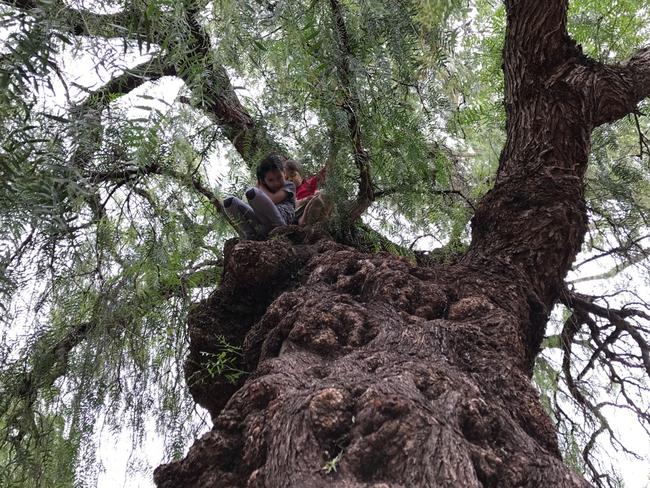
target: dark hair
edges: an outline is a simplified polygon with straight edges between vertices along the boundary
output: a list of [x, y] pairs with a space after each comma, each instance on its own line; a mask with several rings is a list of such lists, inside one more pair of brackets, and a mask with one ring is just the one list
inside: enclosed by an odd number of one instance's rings
[[278, 154], [269, 154], [261, 160], [259, 164], [256, 171], [256, 175], [259, 182], [263, 182], [265, 177], [268, 172], [275, 170], [283, 172], [284, 168], [284, 164], [285, 158]]
[[294, 171], [298, 173], [302, 176], [304, 174], [303, 171], [302, 166], [296, 161], [291, 159], [287, 159], [284, 164], [285, 171]]

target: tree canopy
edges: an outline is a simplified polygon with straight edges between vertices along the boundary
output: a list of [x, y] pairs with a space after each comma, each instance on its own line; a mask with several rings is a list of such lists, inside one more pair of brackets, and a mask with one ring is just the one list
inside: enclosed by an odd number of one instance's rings
[[[251, 184], [255, 165], [268, 152], [280, 152], [300, 161], [310, 173], [328, 165], [327, 189], [337, 202], [331, 230], [337, 238], [371, 251], [387, 251], [416, 260], [450, 260], [470, 243], [470, 221], [480, 200], [493, 185], [506, 134], [502, 58], [507, 13], [499, 1], [277, 0], [153, 1], [143, 2], [0, 0], [3, 45], [0, 50], [0, 226], [0, 286], [2, 326], [0, 385], [0, 485], [5, 486], [64, 486], [93, 484], [97, 472], [94, 450], [96, 420], [103, 415], [114, 430], [129, 425], [137, 442], [151, 416], [165, 436], [168, 458], [178, 458], [200, 427], [180, 371], [187, 349], [186, 318], [190, 305], [216, 288], [223, 269], [223, 242], [236, 235], [220, 204], [224, 195], [241, 193]], [[618, 486], [620, 476], [607, 460], [606, 449], [628, 450], [617, 436], [614, 417], [628, 411], [649, 435], [650, 309], [645, 298], [650, 212], [650, 145], [645, 101], [629, 116], [594, 131], [587, 177], [588, 235], [547, 332], [534, 377], [547, 411], [556, 425], [567, 464], [600, 486]], [[650, 36], [647, 4], [641, 0], [575, 0], [570, 3], [569, 32], [591, 59], [612, 64], [628, 59]], [[217, 374], [246, 374], [229, 369], [228, 357], [238, 351], [224, 342]]]

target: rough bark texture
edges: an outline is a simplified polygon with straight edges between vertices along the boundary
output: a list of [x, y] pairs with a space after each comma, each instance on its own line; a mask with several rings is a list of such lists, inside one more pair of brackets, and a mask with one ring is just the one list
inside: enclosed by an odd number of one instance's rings
[[[216, 427], [193, 446], [185, 460], [158, 468], [155, 481], [162, 486], [588, 486], [561, 464], [552, 425], [543, 411], [527, 375], [526, 342], [522, 324], [529, 322], [530, 308], [524, 283], [504, 274], [461, 266], [424, 269], [405, 259], [386, 254], [364, 254], [343, 245], [298, 232], [266, 242], [231, 242], [227, 248], [226, 267], [221, 288], [192, 313], [192, 350], [187, 371], [195, 380], [203, 359], [199, 352], [215, 350], [215, 335], [225, 334], [232, 343], [243, 344], [242, 368], [254, 372], [231, 398], [236, 387], [224, 388], [223, 380], [205, 375], [200, 384], [190, 380], [196, 401], [212, 412]], [[326, 465], [339, 455], [335, 471], [327, 472]]]
[[[226, 265], [222, 285], [209, 300], [197, 305], [191, 317], [191, 354], [186, 368], [194, 397], [213, 414], [214, 428], [195, 443], [185, 459], [158, 467], [154, 477], [159, 487], [464, 486], [589, 486], [563, 465], [552, 425], [542, 408], [530, 379], [550, 309], [557, 299], [564, 278], [582, 242], [586, 226], [583, 186], [592, 128], [628, 112], [647, 92], [649, 56], [643, 49], [626, 65], [607, 67], [587, 59], [565, 32], [567, 1], [507, 0], [508, 24], [504, 56], [507, 138], [495, 185], [476, 210], [470, 250], [454, 264], [446, 267], [424, 267], [389, 254], [365, 254], [322, 237], [291, 228], [267, 242], [231, 242], [225, 251]], [[202, 351], [214, 351], [214, 337], [222, 334], [243, 349], [241, 368], [251, 372], [242, 384], [233, 386], [207, 374]], [[599, 103], [603, 99], [617, 99], [617, 103]]]

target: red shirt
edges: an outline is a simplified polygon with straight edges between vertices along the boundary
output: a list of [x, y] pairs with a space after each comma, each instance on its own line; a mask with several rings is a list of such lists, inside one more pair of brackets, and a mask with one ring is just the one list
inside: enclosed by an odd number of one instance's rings
[[302, 180], [303, 181], [297, 189], [296, 192], [296, 199], [301, 200], [312, 195], [316, 192], [318, 185], [318, 176], [313, 176]]
[[317, 175], [313, 176], [303, 179], [303, 181], [296, 190], [296, 200], [300, 200], [310, 196], [314, 194], [317, 190], [320, 182], [324, 179], [325, 175], [326, 167], [323, 167]]

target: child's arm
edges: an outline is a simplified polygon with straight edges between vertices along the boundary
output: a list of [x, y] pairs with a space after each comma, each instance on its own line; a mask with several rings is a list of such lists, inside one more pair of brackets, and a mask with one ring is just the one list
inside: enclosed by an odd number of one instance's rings
[[322, 167], [317, 175], [317, 180], [319, 185], [321, 185], [324, 181], [327, 175], [328, 169], [327, 165], [323, 165], [323, 167]]
[[271, 200], [276, 205], [280, 203], [286, 199], [288, 195], [284, 189], [281, 189], [274, 193], [269, 190], [263, 183], [259, 183], [258, 188], [262, 190]]
[[311, 195], [310, 195], [299, 200], [296, 200], [296, 206], [302, 205], [305, 204], [311, 200], [315, 195], [319, 193], [318, 190], [315, 194]]

